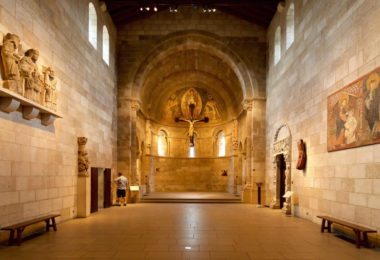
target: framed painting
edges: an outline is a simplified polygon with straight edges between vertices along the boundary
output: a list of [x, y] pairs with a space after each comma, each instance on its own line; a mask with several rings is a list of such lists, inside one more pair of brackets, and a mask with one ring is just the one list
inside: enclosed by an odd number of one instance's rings
[[380, 90], [379, 86], [380, 82], [380, 67], [346, 86], [334, 93], [328, 96], [327, 105], [327, 147], [329, 152], [373, 144], [380, 143]]

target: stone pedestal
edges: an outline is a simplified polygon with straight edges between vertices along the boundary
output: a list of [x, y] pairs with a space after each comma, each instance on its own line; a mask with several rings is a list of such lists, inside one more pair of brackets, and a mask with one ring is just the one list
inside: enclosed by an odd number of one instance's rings
[[244, 188], [242, 192], [241, 193], [242, 202], [245, 203], [252, 203], [252, 194], [253, 196], [252, 191], [253, 191], [251, 187], [247, 187], [249, 188]]
[[89, 216], [90, 215], [91, 203], [90, 198], [91, 200], [91, 193], [90, 178], [88, 177], [83, 177], [79, 176], [78, 179], [77, 186], [78, 184], [77, 191], [78, 191], [77, 196], [77, 217], [81, 217], [84, 218]]

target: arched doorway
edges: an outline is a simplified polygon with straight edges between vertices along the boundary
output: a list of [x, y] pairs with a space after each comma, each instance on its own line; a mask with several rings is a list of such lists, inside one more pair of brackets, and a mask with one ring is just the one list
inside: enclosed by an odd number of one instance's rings
[[274, 209], [278, 209], [281, 208], [285, 214], [291, 214], [291, 196], [283, 197], [286, 193], [291, 191], [291, 135], [290, 128], [286, 124], [282, 124], [277, 130], [275, 134], [272, 151], [273, 155], [273, 164], [272, 183], [270, 183], [270, 189], [272, 192], [272, 197], [270, 207]]

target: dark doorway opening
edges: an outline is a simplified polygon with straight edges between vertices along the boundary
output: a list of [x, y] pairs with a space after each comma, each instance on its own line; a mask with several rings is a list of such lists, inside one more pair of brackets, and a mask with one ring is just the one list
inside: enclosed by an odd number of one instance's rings
[[107, 168], [106, 169], [102, 168], [98, 168], [92, 167], [91, 170], [91, 208], [90, 212], [92, 213], [97, 212], [99, 208], [107, 208], [111, 206], [111, 169]]
[[283, 208], [284, 204], [284, 203], [286, 200], [283, 196], [285, 193], [285, 175], [286, 163], [283, 154], [278, 154], [277, 156], [276, 154], [277, 182], [277, 192], [278, 196], [277, 198], [280, 202], [280, 208]]

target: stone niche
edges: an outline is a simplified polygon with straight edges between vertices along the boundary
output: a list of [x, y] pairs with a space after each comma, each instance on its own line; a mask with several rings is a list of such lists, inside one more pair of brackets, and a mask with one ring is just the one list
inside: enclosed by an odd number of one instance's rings
[[54, 70], [48, 66], [42, 66], [42, 71], [38, 65], [39, 52], [34, 49], [28, 49], [25, 53], [21, 53], [21, 49], [20, 38], [14, 34], [9, 33], [3, 36], [3, 42], [0, 53], [1, 63], [1, 75], [2, 79], [0, 83], [0, 110], [7, 113], [18, 111], [22, 113], [24, 119], [28, 120], [40, 118], [42, 124], [46, 126], [53, 124], [55, 118], [62, 118], [57, 112], [57, 81]]

